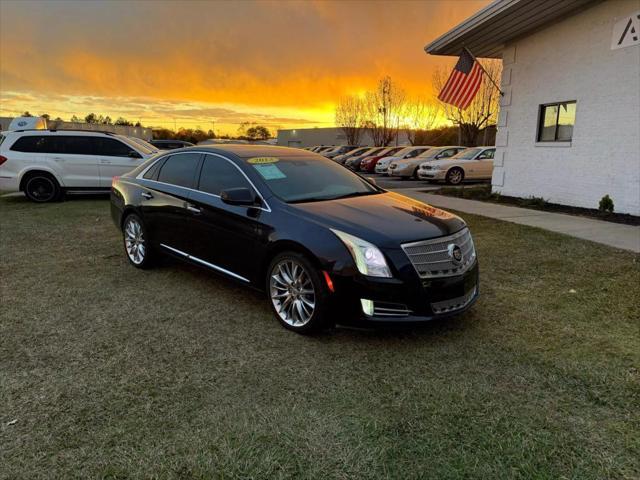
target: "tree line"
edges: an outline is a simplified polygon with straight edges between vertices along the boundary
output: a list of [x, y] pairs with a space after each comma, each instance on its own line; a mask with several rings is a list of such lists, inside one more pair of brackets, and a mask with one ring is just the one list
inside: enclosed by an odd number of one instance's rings
[[[363, 135], [368, 134], [375, 146], [386, 146], [397, 140], [400, 133], [404, 132], [412, 145], [432, 145], [461, 144], [467, 146], [477, 146], [482, 136], [495, 128], [499, 106], [499, 93], [491, 83], [485, 79], [472, 103], [465, 111], [438, 100], [436, 95], [431, 99], [417, 98], [409, 98], [404, 90], [388, 76], [379, 80], [375, 88], [361, 96], [355, 95], [340, 98], [335, 109], [335, 123], [344, 132], [348, 145], [359, 145]], [[432, 80], [433, 92], [440, 92], [448, 78], [444, 70], [438, 69], [434, 74]], [[501, 71], [500, 61], [490, 60], [482, 63], [490, 77], [497, 79]], [[433, 126], [440, 115], [445, 116], [452, 126], [434, 130]], [[455, 138], [451, 138], [451, 131], [455, 131]]]

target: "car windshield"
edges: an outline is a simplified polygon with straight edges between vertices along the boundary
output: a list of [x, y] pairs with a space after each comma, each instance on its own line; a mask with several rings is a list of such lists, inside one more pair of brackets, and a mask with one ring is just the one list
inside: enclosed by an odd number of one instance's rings
[[118, 135], [118, 139], [119, 138], [125, 142], [130, 146], [142, 151], [145, 154], [152, 154], [157, 152], [157, 149], [143, 140], [138, 138], [121, 135]]
[[474, 158], [476, 154], [480, 152], [483, 149], [477, 148], [468, 148], [450, 158], [453, 159], [470, 159]]
[[289, 203], [297, 203], [328, 200], [358, 196], [376, 194], [382, 191], [351, 171], [331, 160], [312, 155], [291, 157], [261, 157], [245, 159], [247, 163], [260, 175], [274, 195]]
[[442, 149], [437, 148], [433, 149], [430, 149], [420, 154], [417, 158], [424, 159], [431, 159], [435, 158], [438, 154], [442, 153], [442, 152], [447, 149]]

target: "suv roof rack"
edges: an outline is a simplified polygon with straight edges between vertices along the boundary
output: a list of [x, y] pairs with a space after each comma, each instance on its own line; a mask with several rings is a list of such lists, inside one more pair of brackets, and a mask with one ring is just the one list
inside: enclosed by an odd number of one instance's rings
[[117, 133], [108, 131], [100, 130], [73, 129], [57, 128], [50, 128], [48, 129], [26, 129], [12, 130], [9, 132], [41, 132], [45, 131], [52, 132], [63, 131], [91, 133], [100, 133], [108, 135], [117, 135]]

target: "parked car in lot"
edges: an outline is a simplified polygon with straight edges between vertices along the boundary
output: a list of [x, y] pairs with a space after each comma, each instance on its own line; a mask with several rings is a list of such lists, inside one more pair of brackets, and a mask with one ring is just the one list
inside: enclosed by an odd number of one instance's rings
[[360, 163], [359, 170], [365, 172], [370, 173], [374, 173], [375, 166], [380, 159], [387, 156], [392, 156], [397, 153], [405, 147], [390, 147], [392, 148], [387, 148], [379, 152], [374, 155], [363, 158]]
[[158, 149], [163, 150], [167, 150], [176, 149], [194, 146], [194, 144], [190, 142], [179, 140], [156, 140], [154, 139], [149, 142]]
[[359, 170], [360, 164], [363, 159], [377, 154], [382, 152], [386, 147], [374, 147], [357, 156], [353, 156], [349, 158], [345, 161], [344, 165], [348, 168], [355, 171]]
[[112, 176], [121, 175], [137, 167], [155, 152], [125, 136], [102, 132], [78, 130], [20, 130], [1, 132], [0, 137], [0, 191], [11, 192], [23, 191], [30, 200], [37, 202], [48, 202], [58, 200], [65, 193], [77, 193], [104, 192], [109, 190]]
[[339, 155], [342, 155], [349, 152], [359, 148], [359, 146], [347, 145], [341, 145], [343, 146], [338, 146], [332, 149], [322, 153], [324, 157], [330, 158], [334, 158]]
[[351, 151], [345, 154], [333, 157], [334, 161], [343, 165], [344, 165], [347, 160], [351, 158], [355, 158], [355, 157], [364, 155], [369, 151], [373, 150], [373, 147], [362, 147]]
[[375, 173], [385, 174], [389, 173], [387, 171], [388, 167], [392, 162], [401, 160], [406, 159], [410, 159], [416, 157], [430, 148], [429, 146], [413, 146], [409, 147], [406, 147], [392, 155], [380, 158], [375, 164], [374, 169]]
[[388, 175], [395, 177], [399, 177], [403, 179], [414, 178], [418, 178], [418, 171], [420, 164], [426, 161], [443, 158], [448, 158], [465, 149], [466, 147], [449, 146], [451, 147], [436, 147], [423, 150], [420, 154], [412, 158], [394, 160], [390, 164], [388, 170]]
[[133, 171], [113, 180], [111, 196], [111, 211], [114, 222], [122, 232], [124, 252], [132, 266], [143, 268], [150, 267], [160, 254], [168, 254], [206, 268], [242, 283], [266, 291], [269, 306], [284, 327], [302, 333], [318, 330], [336, 321], [403, 322], [430, 320], [460, 313], [469, 308], [478, 297], [478, 265], [472, 237], [464, 221], [457, 216], [403, 196], [383, 190], [356, 174], [319, 155], [291, 148], [226, 145], [215, 147], [194, 148], [156, 156]]
[[492, 178], [493, 166], [493, 160], [495, 152], [495, 147], [475, 147], [468, 148], [449, 158], [423, 162], [418, 171], [418, 176], [420, 179], [433, 181], [445, 181], [449, 184], [454, 185], [460, 184], [463, 180], [489, 180]]

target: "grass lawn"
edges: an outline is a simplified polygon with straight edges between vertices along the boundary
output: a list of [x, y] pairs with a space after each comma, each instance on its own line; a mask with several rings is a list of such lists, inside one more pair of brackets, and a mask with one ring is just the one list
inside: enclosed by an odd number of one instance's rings
[[481, 264], [481, 297], [473, 309], [461, 317], [410, 330], [374, 331], [339, 329], [308, 339], [280, 328], [261, 295], [197, 268], [169, 260], [152, 271], [139, 271], [126, 263], [119, 234], [110, 219], [107, 199], [83, 199], [38, 206], [16, 197], [0, 199], [0, 478], [399, 478], [490, 478], [591, 479], [640, 477], [640, 259], [634, 254], [524, 226], [464, 214], [475, 236]]

